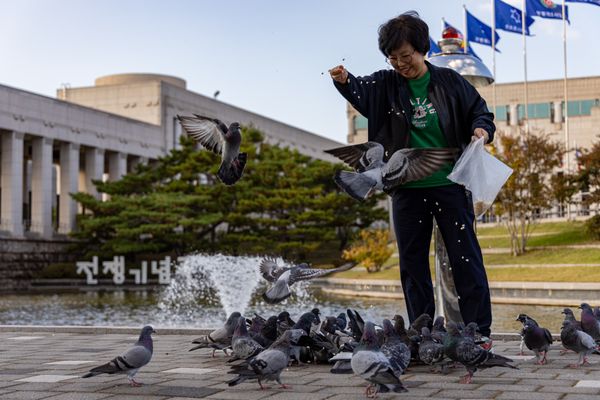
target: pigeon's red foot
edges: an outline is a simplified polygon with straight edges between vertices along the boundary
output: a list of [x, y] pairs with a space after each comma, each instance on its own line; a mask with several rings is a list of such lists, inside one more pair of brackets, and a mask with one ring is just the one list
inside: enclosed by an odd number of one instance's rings
[[292, 389], [292, 386], [284, 384], [282, 384], [281, 383], [280, 388], [285, 389]]
[[365, 393], [368, 398], [376, 398], [377, 396], [378, 390], [378, 386], [376, 385], [371, 384], [367, 386]]
[[139, 387], [143, 386], [143, 384], [134, 380], [135, 379], [131, 379], [130, 382], [130, 386], [133, 387]]
[[472, 374], [468, 373], [462, 377], [461, 378], [459, 382], [463, 384], [471, 384], [472, 382]]

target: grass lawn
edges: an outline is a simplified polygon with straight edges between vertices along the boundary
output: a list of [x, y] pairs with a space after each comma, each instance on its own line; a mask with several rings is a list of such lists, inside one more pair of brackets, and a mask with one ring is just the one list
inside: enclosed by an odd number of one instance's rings
[[[580, 221], [575, 221], [571, 222], [564, 222], [537, 224], [531, 232], [535, 235], [528, 238], [528, 246], [532, 247], [539, 246], [548, 246], [567, 245], [599, 243], [595, 241], [586, 233], [584, 223]], [[506, 228], [502, 227], [482, 228], [478, 228], [478, 236], [480, 244], [482, 248], [489, 248], [510, 247], [510, 237]]]

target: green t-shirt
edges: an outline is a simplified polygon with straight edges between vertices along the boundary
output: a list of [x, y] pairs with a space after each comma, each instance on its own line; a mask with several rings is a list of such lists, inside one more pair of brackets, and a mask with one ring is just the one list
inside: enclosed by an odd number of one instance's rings
[[[430, 100], [428, 98], [428, 87], [430, 80], [430, 73], [428, 70], [425, 75], [417, 79], [408, 80], [408, 84], [411, 95], [410, 100], [413, 110], [413, 114], [411, 118], [411, 128], [409, 146], [411, 148], [417, 148], [432, 147], [443, 148], [448, 147], [447, 141], [440, 127], [438, 115]], [[453, 163], [449, 163], [430, 176], [420, 180], [409, 182], [401, 186], [405, 188], [430, 187], [449, 185], [453, 183], [445, 177], [452, 171]]]

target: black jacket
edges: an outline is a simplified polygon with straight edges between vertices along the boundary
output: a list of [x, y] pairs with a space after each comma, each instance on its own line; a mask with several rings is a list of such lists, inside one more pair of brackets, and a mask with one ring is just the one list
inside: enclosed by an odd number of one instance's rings
[[[350, 74], [346, 83], [342, 84], [334, 81], [335, 86], [357, 111], [368, 119], [368, 140], [381, 143], [386, 151], [385, 157], [386, 161], [397, 149], [409, 147], [410, 123], [412, 108], [409, 100], [410, 96], [407, 80], [394, 70], [380, 70], [371, 75], [357, 78]], [[430, 73], [430, 83], [428, 89], [429, 98], [437, 112], [441, 129], [447, 140], [449, 147], [456, 147], [462, 150], [469, 144], [475, 128], [482, 128], [489, 133], [489, 143], [493, 140], [495, 129], [493, 121], [494, 115], [488, 111], [486, 104], [474, 87], [459, 74], [451, 69], [437, 67], [425, 61]]]

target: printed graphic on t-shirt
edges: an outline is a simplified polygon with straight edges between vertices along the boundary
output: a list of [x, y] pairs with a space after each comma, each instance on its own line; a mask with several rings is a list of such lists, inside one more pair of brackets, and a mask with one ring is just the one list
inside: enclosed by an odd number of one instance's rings
[[416, 98], [411, 98], [410, 101], [414, 111], [411, 122], [415, 128], [425, 128], [427, 125], [427, 114], [435, 114], [436, 111], [432, 104], [427, 97], [423, 98], [418, 97]]

